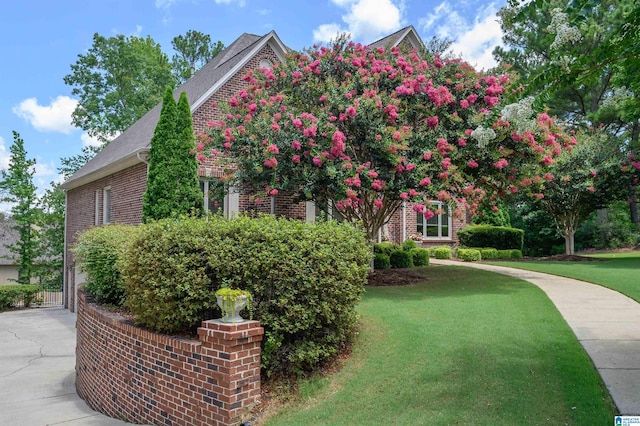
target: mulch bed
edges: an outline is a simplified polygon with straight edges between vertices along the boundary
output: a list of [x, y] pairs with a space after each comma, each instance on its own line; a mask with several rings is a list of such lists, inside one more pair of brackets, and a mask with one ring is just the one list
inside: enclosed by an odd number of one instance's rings
[[368, 286], [401, 286], [428, 281], [428, 278], [422, 273], [417, 270], [409, 268], [400, 268], [396, 269], [376, 270], [368, 275]]

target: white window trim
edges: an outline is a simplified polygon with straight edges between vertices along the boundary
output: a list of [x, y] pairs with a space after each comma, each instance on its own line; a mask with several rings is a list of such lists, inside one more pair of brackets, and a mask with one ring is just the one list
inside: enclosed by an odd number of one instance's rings
[[436, 207], [444, 209], [444, 208], [448, 208], [447, 218], [448, 216], [448, 222], [449, 236], [442, 236], [442, 215], [436, 215], [438, 218], [438, 236], [435, 237], [426, 235], [425, 226], [426, 221], [423, 218], [423, 223], [421, 231], [419, 231], [423, 234], [422, 241], [451, 241], [453, 238], [453, 224], [452, 211], [451, 206], [445, 203], [438, 201], [432, 201], [431, 204]]
[[101, 219], [99, 214], [100, 212], [100, 190], [95, 190], [95, 206], [94, 223], [96, 226], [100, 225], [100, 219]]
[[103, 187], [102, 196], [103, 196], [102, 203], [103, 211], [102, 220], [103, 224], [111, 224], [111, 199], [112, 195], [111, 190], [111, 186]]

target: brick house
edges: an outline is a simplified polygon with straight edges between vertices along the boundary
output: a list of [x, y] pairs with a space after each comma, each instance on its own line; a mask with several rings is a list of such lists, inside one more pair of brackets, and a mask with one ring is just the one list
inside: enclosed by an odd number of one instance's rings
[[[162, 108], [159, 104], [111, 142], [91, 160], [66, 181], [62, 186], [66, 194], [65, 259], [64, 291], [66, 296], [65, 307], [76, 311], [76, 283], [83, 283], [83, 278], [75, 266], [73, 255], [70, 251], [78, 233], [91, 227], [112, 223], [141, 224], [143, 195], [146, 188], [147, 166], [151, 139]], [[184, 91], [189, 99], [196, 134], [206, 131], [209, 121], [218, 118], [211, 103], [225, 101], [245, 86], [242, 78], [248, 70], [266, 67], [283, 60], [287, 49], [276, 33], [273, 31], [263, 36], [244, 33], [174, 92], [175, 99]], [[222, 170], [211, 163], [205, 162], [198, 167], [205, 208], [209, 210], [222, 209], [227, 218], [242, 211], [256, 210], [313, 222], [320, 212], [312, 202], [294, 204], [286, 197], [273, 197], [270, 201], [257, 206], [249, 201], [249, 194], [239, 189], [231, 189], [225, 199], [214, 202], [208, 198], [209, 182], [221, 176]], [[428, 221], [409, 208], [404, 208], [392, 217], [380, 236], [400, 243], [418, 231], [425, 236], [423, 244], [451, 244], [456, 242], [456, 230], [465, 225], [448, 214], [439, 215]], [[372, 47], [405, 46], [418, 49], [423, 45], [414, 27], [410, 26], [372, 43]]]

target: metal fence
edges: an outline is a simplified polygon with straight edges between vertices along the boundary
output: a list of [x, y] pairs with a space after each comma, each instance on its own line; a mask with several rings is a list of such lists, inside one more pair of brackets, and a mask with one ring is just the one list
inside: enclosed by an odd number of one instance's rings
[[28, 306], [25, 306], [24, 300], [20, 300], [11, 306], [18, 308], [22, 308], [26, 307], [33, 308], [41, 307], [62, 306], [63, 304], [63, 293], [61, 290], [57, 290], [46, 287], [42, 287], [42, 290], [35, 294], [34, 299], [28, 303]]

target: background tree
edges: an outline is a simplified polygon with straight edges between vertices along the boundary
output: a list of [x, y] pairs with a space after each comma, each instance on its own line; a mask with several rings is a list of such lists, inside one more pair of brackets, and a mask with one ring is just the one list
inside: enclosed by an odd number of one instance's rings
[[256, 198], [290, 193], [298, 200], [312, 200], [323, 206], [330, 200], [347, 220], [362, 222], [370, 240], [374, 239], [379, 229], [405, 200], [415, 201], [414, 210], [428, 218], [434, 216], [428, 204], [435, 199], [475, 210], [482, 195], [504, 197], [515, 192], [537, 193], [536, 186], [543, 182], [544, 169], [565, 146], [573, 143], [546, 114], [536, 115], [529, 105], [506, 105], [501, 102], [509, 76], [484, 76], [460, 60], [442, 60], [437, 57], [429, 64], [414, 52], [402, 52], [397, 48], [371, 50], [344, 40], [339, 40], [332, 45], [303, 54], [293, 54], [278, 68], [247, 75], [248, 88], [229, 100], [229, 110], [222, 120], [214, 122], [209, 141], [198, 145], [200, 151], [211, 148], [220, 161], [237, 165], [237, 171], [230, 167], [225, 178], [237, 180], [256, 192]]
[[540, 200], [541, 207], [552, 217], [558, 232], [565, 240], [565, 254], [571, 255], [575, 253], [575, 233], [591, 213], [609, 204], [611, 200], [621, 198], [615, 191], [620, 191], [620, 187], [614, 184], [619, 179], [621, 159], [617, 144], [611, 144], [608, 135], [599, 132], [587, 134], [583, 133], [578, 137], [579, 144], [570, 151], [565, 151], [550, 168], [553, 178], [548, 180], [546, 184], [545, 197]]
[[201, 215], [202, 211], [203, 201], [199, 188], [197, 173], [197, 161], [195, 157], [195, 145], [191, 113], [185, 93], [183, 91], [177, 106], [172, 91], [169, 87], [164, 96], [159, 120], [151, 140], [151, 145], [147, 186], [143, 199], [143, 222], [187, 214]]
[[11, 211], [12, 219], [15, 223], [14, 229], [18, 232], [18, 240], [14, 243], [6, 246], [12, 254], [18, 265], [18, 282], [22, 284], [29, 284], [34, 273], [36, 259], [38, 255], [38, 232], [35, 227], [39, 214], [37, 207], [36, 187], [33, 182], [34, 168], [36, 163], [34, 159], [28, 159], [23, 140], [18, 133], [14, 131], [13, 136], [14, 140], [10, 150], [11, 155], [8, 169], [1, 172], [0, 189], [2, 196], [1, 201], [12, 204]]
[[107, 38], [96, 33], [93, 38], [93, 44], [86, 54], [78, 54], [78, 60], [71, 65], [72, 73], [64, 77], [65, 84], [73, 87], [72, 94], [80, 99], [72, 117], [72, 123], [88, 132], [92, 136], [97, 137], [106, 142], [116, 134], [125, 130], [161, 101], [164, 89], [168, 86], [173, 87], [175, 81], [168, 58], [162, 51], [160, 46], [148, 36], [144, 38], [132, 36], [119, 35]]
[[224, 44], [220, 41], [212, 42], [210, 35], [204, 34], [190, 29], [185, 35], [180, 35], [173, 38], [172, 43], [173, 48], [176, 53], [172, 58], [172, 63], [173, 71], [180, 83], [187, 80], [199, 69], [215, 57], [218, 53], [224, 49]]
[[65, 196], [58, 183], [51, 182], [50, 187], [45, 193], [39, 201], [39, 209], [41, 213], [38, 224], [41, 230], [41, 236], [38, 249], [38, 265], [37, 274], [42, 284], [58, 289], [62, 289], [63, 277], [63, 269], [65, 210]]
[[[503, 64], [507, 64], [519, 74], [526, 94], [535, 94], [538, 105], [549, 107], [551, 112], [575, 127], [584, 129], [600, 127], [609, 133], [612, 139], [620, 142], [620, 149], [628, 154], [638, 150], [640, 130], [640, 109], [638, 100], [640, 81], [637, 70], [640, 65], [640, 52], [637, 47], [640, 42], [640, 12], [633, 0], [578, 0], [568, 3], [557, 1], [536, 0], [529, 2], [515, 0], [499, 12], [506, 48], [497, 48], [493, 55]], [[620, 178], [615, 184], [628, 189], [626, 198], [633, 198], [635, 186]], [[634, 222], [638, 222], [637, 206], [635, 202], [631, 204], [631, 214]]]

